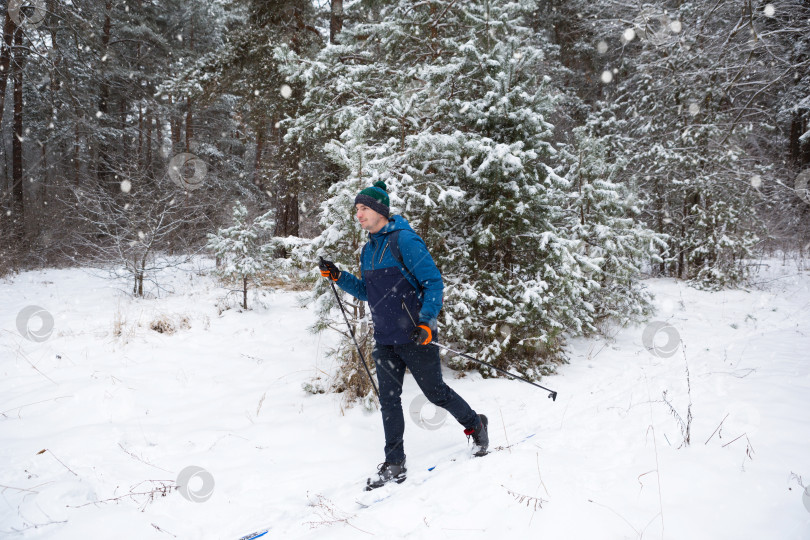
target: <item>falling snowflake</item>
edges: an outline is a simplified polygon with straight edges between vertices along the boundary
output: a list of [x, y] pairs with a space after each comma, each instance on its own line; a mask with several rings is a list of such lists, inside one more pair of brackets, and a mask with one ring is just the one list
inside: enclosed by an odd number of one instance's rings
[[601, 77], [602, 82], [606, 84], [611, 83], [613, 79], [613, 74], [610, 70], [606, 70], [602, 72]]
[[608, 51], [608, 46], [606, 42], [604, 41], [600, 41], [597, 45], [597, 52], [600, 54], [604, 54]]
[[286, 99], [291, 97], [292, 93], [292, 90], [290, 86], [286, 84], [285, 84], [280, 87], [280, 92], [282, 96], [282, 97]]
[[763, 13], [768, 17], [773, 17], [775, 14], [775, 8], [773, 4], [767, 4], [764, 8]]
[[128, 180], [123, 180], [120, 184], [120, 188], [123, 193], [130, 193], [131, 189], [131, 182]]
[[679, 20], [675, 20], [671, 22], [670, 27], [671, 31], [674, 33], [680, 33], [682, 29], [682, 24]]
[[634, 29], [632, 28], [628, 28], [623, 32], [622, 37], [623, 41], [627, 42], [631, 42], [636, 37], [636, 33]]

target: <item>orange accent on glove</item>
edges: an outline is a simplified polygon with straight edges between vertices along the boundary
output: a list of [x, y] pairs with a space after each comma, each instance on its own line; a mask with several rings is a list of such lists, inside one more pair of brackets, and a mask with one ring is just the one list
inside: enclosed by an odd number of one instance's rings
[[425, 330], [426, 334], [427, 334], [425, 340], [418, 344], [422, 345], [426, 345], [429, 344], [432, 340], [432, 333], [431, 328], [426, 325], [422, 324], [417, 327]]
[[328, 261], [321, 259], [321, 261], [319, 264], [319, 269], [322, 276], [328, 278], [332, 279], [334, 281], [338, 281], [342, 272], [338, 268], [332, 261]]

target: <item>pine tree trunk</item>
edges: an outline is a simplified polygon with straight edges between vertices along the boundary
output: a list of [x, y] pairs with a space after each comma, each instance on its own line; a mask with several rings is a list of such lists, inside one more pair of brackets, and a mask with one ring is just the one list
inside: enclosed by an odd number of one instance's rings
[[277, 208], [277, 219], [274, 236], [299, 236], [299, 212], [298, 207], [299, 205], [298, 194], [286, 183], [283, 195], [279, 197], [279, 202]]
[[140, 169], [145, 171], [144, 154], [143, 148], [144, 130], [144, 121], [143, 106], [139, 101], [138, 106], [138, 133], [137, 156], [137, 161]]
[[149, 171], [152, 164], [152, 134], [154, 118], [149, 109], [146, 109], [146, 138], [144, 171]]
[[24, 63], [23, 32], [22, 28], [16, 28], [14, 35], [14, 43], [15, 49], [12, 62], [13, 80], [13, 124], [12, 151], [12, 205], [14, 217], [14, 234], [19, 242], [23, 243], [25, 235], [25, 212], [23, 174], [23, 154], [22, 143], [24, 135], [23, 128], [23, 69]]
[[[100, 141], [98, 151], [97, 178], [101, 186], [110, 189], [109, 183], [112, 181], [112, 171], [109, 164], [111, 157], [110, 150], [104, 142]], [[99, 93], [99, 100], [98, 105], [101, 115], [99, 119], [101, 126], [109, 122], [109, 104], [111, 87], [109, 82], [106, 77], [102, 77]], [[112, 0], [105, 1], [105, 14], [102, 35], [102, 46], [101, 53], [102, 57], [108, 55], [109, 45], [111, 38], [111, 19], [110, 15], [112, 8]]]
[[[656, 232], [661, 234], [665, 233], [664, 220], [663, 222], [664, 206], [660, 179], [656, 176], [654, 183], [653, 191], [655, 195], [654, 210], [654, 214], [656, 217]], [[665, 253], [661, 253], [662, 260], [659, 264], [659, 273], [663, 276], [667, 276], [667, 265]]]
[[190, 154], [191, 150], [191, 141], [193, 137], [193, 114], [192, 112], [193, 102], [191, 98], [187, 98], [186, 102], [187, 108], [186, 116], [185, 139], [185, 152]]
[[247, 310], [247, 299], [248, 281], [247, 276], [243, 276], [243, 309]]
[[48, 194], [48, 171], [49, 169], [47, 159], [47, 142], [43, 142], [41, 145], [41, 162], [40, 169], [42, 172], [42, 192], [41, 199], [47, 206]]
[[11, 53], [13, 36], [16, 27], [6, 8], [5, 21], [3, 31], [2, 51], [0, 51], [0, 125], [2, 125], [7, 84], [10, 68]]
[[80, 184], [80, 139], [79, 122], [74, 122], [74, 139], [73, 158], [72, 160], [74, 168], [74, 184], [77, 188]]
[[171, 151], [173, 154], [179, 146], [181, 139], [181, 129], [180, 120], [178, 120], [176, 112], [174, 109], [175, 104], [175, 100], [173, 96], [169, 95], [168, 103], [172, 106], [169, 113], [170, 115], [170, 123], [172, 147]]
[[[191, 153], [191, 142], [194, 136], [193, 121], [193, 101], [191, 97], [186, 97], [186, 107], [187, 107], [185, 123], [185, 153]], [[189, 47], [193, 52], [195, 35], [194, 26], [194, 19], [192, 14], [190, 21], [190, 26]]]
[[124, 95], [121, 95], [118, 102], [119, 126], [121, 133], [120, 148], [124, 149], [125, 148], [129, 150], [132, 140], [127, 133], [127, 119], [128, 101]]
[[337, 34], [339, 34], [342, 29], [343, 23], [343, 0], [331, 0], [330, 34], [330, 43], [334, 44], [336, 43], [335, 39]]
[[261, 165], [265, 139], [265, 132], [266, 126], [262, 122], [257, 130], [257, 138], [254, 165], [254, 173], [253, 184], [263, 190], [265, 189], [261, 180]]
[[157, 153], [155, 157], [155, 161], [159, 160], [160, 156], [162, 156], [163, 136], [163, 127], [160, 115], [158, 112], [153, 119], [155, 123], [155, 131], [156, 135], [155, 142]]

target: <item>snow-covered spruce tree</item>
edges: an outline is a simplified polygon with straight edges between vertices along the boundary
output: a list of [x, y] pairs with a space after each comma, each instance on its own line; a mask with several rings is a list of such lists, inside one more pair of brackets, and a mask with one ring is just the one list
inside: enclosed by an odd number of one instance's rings
[[[319, 319], [311, 329], [315, 333], [328, 329], [339, 332], [343, 337], [335, 349], [327, 354], [335, 354], [342, 363], [326, 384], [328, 391], [342, 394], [347, 406], [359, 399], [367, 409], [374, 408], [376, 401], [373, 389], [358, 352], [339, 307], [330, 283], [322, 279], [315, 266], [321, 256], [334, 261], [343, 269], [354, 273], [359, 266], [361, 249], [366, 240], [366, 236], [355, 219], [354, 199], [357, 193], [366, 186], [362, 174], [365, 149], [334, 143], [326, 147], [333, 160], [343, 166], [349, 174], [347, 178], [334, 184], [329, 188], [326, 200], [321, 204], [319, 222], [323, 229], [320, 235], [308, 242], [301, 243], [297, 246], [290, 246], [293, 256], [299, 264], [312, 268], [317, 282], [305, 301], [315, 309]], [[371, 357], [373, 345], [373, 330], [370, 324], [370, 313], [365, 304], [335, 287], [348, 316], [353, 331], [369, 369], [374, 376], [375, 367]], [[362, 129], [362, 123], [354, 125], [353, 129]], [[313, 388], [322, 385], [308, 385]]]
[[641, 211], [629, 187], [615, 182], [623, 166], [623, 162], [612, 160], [608, 153], [608, 145], [602, 140], [588, 135], [587, 126], [574, 129], [576, 147], [573, 154], [565, 153], [565, 159], [570, 162], [566, 176], [573, 184], [571, 207], [573, 211], [571, 229], [580, 241], [580, 250], [594, 266], [593, 278], [599, 282], [599, 289], [589, 297], [597, 321], [607, 320], [621, 324], [643, 319], [651, 312], [650, 295], [638, 278], [647, 264], [663, 262], [657, 253], [666, 251], [666, 236], [648, 229], [640, 219]]
[[[307, 89], [303, 104], [309, 111], [290, 128], [290, 137], [305, 137], [308, 132], [329, 131], [342, 134], [330, 145], [334, 155], [352, 156], [354, 166], [346, 167], [348, 178], [331, 195], [346, 200], [346, 213], [356, 192], [380, 178], [387, 183], [393, 208], [407, 218], [429, 246], [445, 280], [445, 302], [439, 330], [442, 341], [476, 352], [480, 358], [535, 378], [561, 358], [562, 334], [592, 330], [593, 309], [585, 299], [599, 284], [582, 270], [591, 265], [566, 229], [568, 182], [553, 172], [552, 128], [545, 118], [553, 109], [543, 41], [524, 25], [524, 15], [536, 7], [534, 2], [479, 1], [415, 3], [403, 0], [382, 8], [380, 14], [344, 30], [335, 46], [327, 47], [312, 61], [301, 59], [286, 48], [277, 53], [292, 81], [303, 83]], [[358, 228], [327, 228], [322, 238], [356, 238]]]
[[243, 309], [248, 309], [247, 301], [249, 284], [255, 283], [258, 275], [272, 266], [273, 254], [280, 244], [272, 238], [263, 244], [261, 240], [272, 234], [275, 224], [270, 211], [249, 221], [247, 208], [238, 200], [233, 206], [233, 225], [209, 234], [207, 247], [213, 251], [217, 259], [216, 274], [225, 281], [238, 283], [241, 288]]
[[[561, 359], [562, 334], [592, 330], [592, 312], [585, 298], [597, 285], [582, 270], [589, 264], [565, 229], [566, 199], [569, 183], [551, 170], [555, 152], [550, 143], [553, 127], [546, 120], [553, 110], [544, 49], [549, 47], [524, 25], [524, 18], [536, 5], [532, 2], [476, 2], [460, 11], [458, 34], [451, 42], [456, 50], [442, 65], [426, 70], [425, 75], [439, 93], [449, 86], [452, 90], [447, 99], [438, 99], [435, 131], [452, 135], [458, 142], [461, 164], [449, 183], [464, 193], [465, 204], [449, 208], [443, 214], [436, 253], [440, 267], [452, 269], [445, 273], [447, 286], [444, 319], [447, 337], [501, 367], [515, 369], [532, 378], [545, 372], [545, 364]], [[419, 164], [418, 136], [412, 163]]]

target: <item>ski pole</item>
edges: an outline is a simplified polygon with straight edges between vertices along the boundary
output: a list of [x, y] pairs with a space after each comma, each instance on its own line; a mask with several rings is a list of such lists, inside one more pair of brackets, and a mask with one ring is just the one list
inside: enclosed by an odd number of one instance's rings
[[[375, 393], [379, 399], [379, 392], [376, 386], [361, 349], [356, 339], [354, 332], [342, 303], [340, 299], [333, 280], [329, 278], [331, 287], [342, 312], [352, 338], [356, 347], [361, 360], [366, 371]], [[323, 257], [319, 258], [323, 263], [324, 261]]]
[[[469, 355], [452, 349], [442, 344], [435, 342], [431, 342], [431, 344], [472, 361], [486, 366], [502, 374], [527, 383], [551, 393], [547, 396], [556, 402], [557, 392], [540, 385], [521, 377], [499, 368], [493, 365], [475, 358]], [[417, 325], [403, 299], [402, 304], [403, 309], [407, 312], [415, 327]]]
[[556, 401], [557, 392], [544, 387], [533, 382], [496, 367], [488, 363], [475, 358], [469, 355], [452, 349], [439, 343], [431, 343], [438, 347], [470, 360], [486, 366], [499, 372], [509, 377], [511, 377], [527, 383], [551, 393], [547, 396], [554, 401]]

